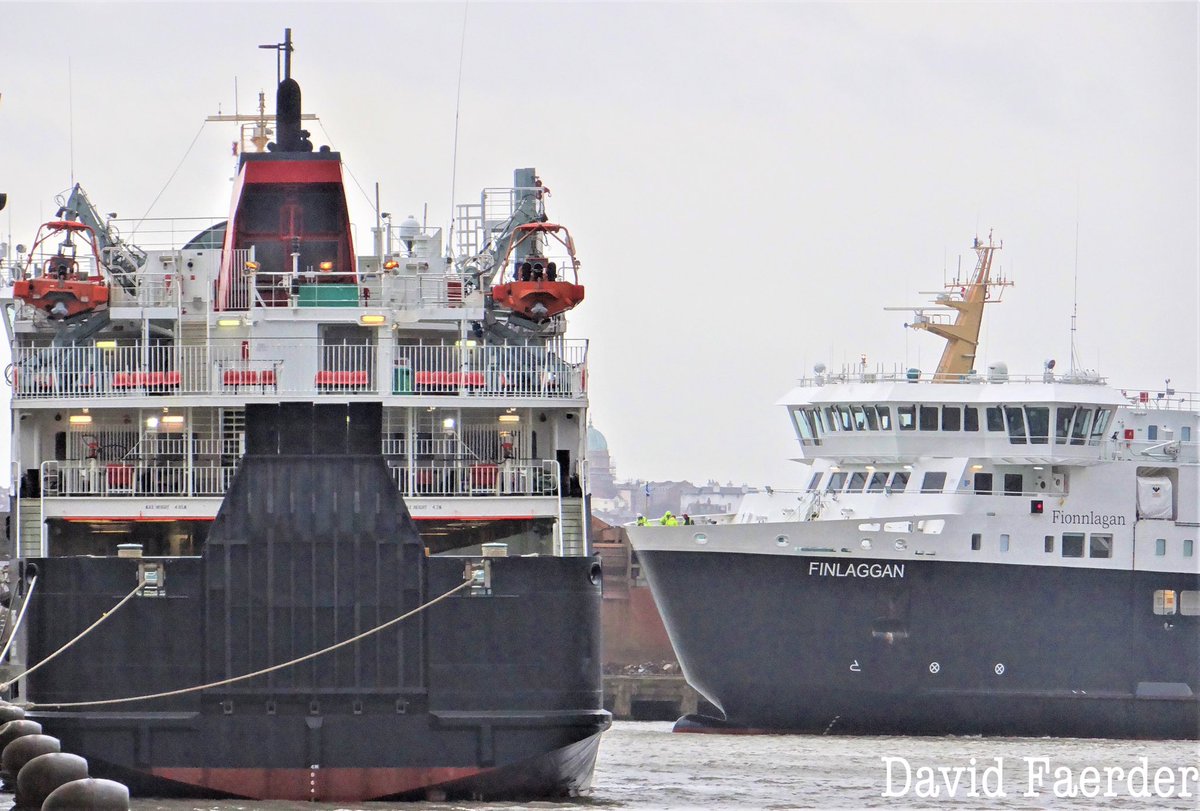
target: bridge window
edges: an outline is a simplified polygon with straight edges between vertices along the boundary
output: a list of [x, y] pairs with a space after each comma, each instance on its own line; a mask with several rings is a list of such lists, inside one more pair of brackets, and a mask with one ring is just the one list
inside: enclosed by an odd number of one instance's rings
[[1030, 444], [1047, 444], [1049, 433], [1049, 408], [1042, 406], [1038, 407], [1026, 406], [1025, 410], [1029, 431]]
[[868, 429], [872, 431], [876, 431], [879, 430], [879, 425], [877, 413], [875, 407], [867, 405], [863, 409]]
[[993, 490], [993, 473], [978, 472], [974, 474], [974, 489], [977, 494], [984, 495], [991, 495]]
[[807, 489], [811, 492], [819, 489], [819, 484], [823, 474], [818, 472], [813, 474]]
[[1093, 411], [1091, 408], [1084, 408], [1082, 407], [1077, 409], [1071, 436], [1071, 445], [1083, 445], [1089, 433]]
[[884, 490], [888, 474], [884, 472], [877, 471], [872, 474], [868, 485], [867, 492], [877, 493]]
[[1085, 537], [1083, 533], [1063, 533], [1062, 540], [1062, 557], [1067, 558], [1082, 558], [1084, 555], [1084, 539]]
[[1071, 424], [1076, 410], [1074, 407], [1058, 407], [1056, 410], [1055, 433], [1055, 444], [1061, 445], [1066, 444], [1070, 433]]
[[848, 406], [842, 405], [837, 407], [837, 411], [840, 417], [840, 427], [845, 431], [849, 431], [853, 430], [853, 420]]
[[792, 413], [794, 423], [802, 441], [807, 440], [812, 441], [815, 437], [814, 432], [809, 421], [809, 415], [806, 410], [798, 409], [793, 409]]
[[1023, 413], [1021, 407], [1007, 406], [1004, 409], [1009, 439], [1011, 444], [1026, 444], [1026, 438]]
[[1109, 420], [1114, 412], [1112, 409], [1097, 409], [1095, 420], [1091, 432], [1091, 438], [1094, 444], [1099, 440], [1103, 438], [1103, 434], [1106, 429]]
[[947, 473], [938, 471], [926, 472], [923, 478], [921, 489], [921, 493], [938, 493], [942, 491], [944, 487]]
[[855, 429], [861, 431], [866, 430], [867, 424], [862, 406], [855, 405], [851, 407]]
[[985, 413], [987, 426], [987, 430], [999, 432], [1004, 430], [1004, 423], [1001, 408], [998, 406], [987, 407]]
[[890, 486], [891, 492], [903, 492], [907, 487], [910, 475], [908, 471], [897, 471], [892, 476]]
[[1090, 542], [1089, 555], [1093, 558], [1112, 558], [1113, 535], [1109, 534], [1092, 533], [1090, 536]]
[[1053, 553], [1055, 545], [1055, 535], [1046, 535], [1044, 538], [1044, 551], [1047, 553]]
[[850, 478], [848, 490], [852, 492], [861, 492], [866, 484], [867, 475], [865, 471], [857, 471], [852, 474]]
[[826, 487], [826, 492], [840, 492], [843, 488], [846, 482], [847, 476], [847, 472], [835, 472], [830, 477]]
[[1159, 615], [1174, 615], [1176, 612], [1176, 592], [1173, 590], [1158, 590], [1154, 591], [1153, 610], [1154, 614]]
[[1017, 473], [1006, 473], [1004, 476], [1004, 489], [1006, 495], [1015, 495], [1020, 496], [1023, 492], [1023, 474]]
[[942, 411], [942, 431], [957, 431], [961, 430], [961, 408], [957, 406], [943, 406]]
[[915, 430], [916, 406], [897, 406], [897, 419], [900, 430], [905, 431]]
[[833, 406], [824, 408], [825, 420], [830, 431], [837, 431], [839, 426], [839, 421]]
[[877, 409], [881, 430], [888, 431], [892, 430], [890, 412], [890, 408], [885, 406], [879, 406]]
[[920, 431], [938, 431], [938, 408], [935, 406], [921, 406], [919, 411], [920, 423]]
[[964, 408], [964, 419], [963, 430], [970, 432], [977, 432], [979, 428], [978, 408], [969, 406]]

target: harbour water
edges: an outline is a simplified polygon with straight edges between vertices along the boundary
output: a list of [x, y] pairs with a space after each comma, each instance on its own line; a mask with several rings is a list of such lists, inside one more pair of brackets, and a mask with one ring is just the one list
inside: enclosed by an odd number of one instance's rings
[[[1045, 808], [1194, 809], [1200, 806], [1200, 787], [1194, 770], [1200, 769], [1200, 744], [1194, 741], [1147, 742], [1126, 740], [774, 736], [672, 734], [669, 722], [616, 722], [603, 740], [592, 794], [572, 801], [517, 804], [496, 803], [334, 804], [136, 800], [133, 811], [285, 811], [289, 809], [345, 809], [419, 811], [509, 811], [513, 809], [754, 809], [908, 807], [1035, 809]], [[937, 776], [938, 796], [930, 796], [931, 781], [921, 779], [925, 768]], [[1079, 792], [1076, 797], [1060, 796], [1069, 789]]]

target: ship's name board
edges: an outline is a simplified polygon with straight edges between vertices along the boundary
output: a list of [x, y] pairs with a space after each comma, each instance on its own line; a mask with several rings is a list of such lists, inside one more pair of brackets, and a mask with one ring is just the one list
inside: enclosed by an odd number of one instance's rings
[[864, 563], [823, 562], [813, 561], [809, 563], [809, 575], [832, 577], [879, 578], [903, 578], [905, 574], [905, 564], [901, 563], [896, 564]]
[[1052, 511], [1052, 523], [1067, 525], [1089, 525], [1107, 529], [1107, 528], [1126, 525], [1125, 516], [1114, 514], [1104, 514], [1092, 512], [1080, 513], [1068, 513], [1057, 509]]

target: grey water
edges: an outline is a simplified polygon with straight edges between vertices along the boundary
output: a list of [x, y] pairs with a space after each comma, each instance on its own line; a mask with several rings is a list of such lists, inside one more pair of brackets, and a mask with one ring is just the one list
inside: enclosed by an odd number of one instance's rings
[[558, 802], [513, 803], [361, 803], [349, 805], [275, 802], [134, 800], [133, 811], [284, 811], [288, 809], [334, 809], [372, 811], [507, 811], [520, 808], [584, 811], [600, 809], [762, 809], [766, 811], [800, 808], [988, 808], [1011, 809], [1074, 808], [1200, 809], [1200, 744], [1194, 741], [1139, 741], [1083, 739], [938, 737], [751, 736], [671, 733], [671, 723], [617, 721], [602, 740], [593, 788], [586, 797]]

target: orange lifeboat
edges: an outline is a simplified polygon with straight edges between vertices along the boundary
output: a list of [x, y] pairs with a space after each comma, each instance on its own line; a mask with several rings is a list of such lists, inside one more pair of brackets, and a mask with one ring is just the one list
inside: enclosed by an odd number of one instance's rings
[[[515, 227], [509, 250], [504, 262], [501, 278], [509, 277], [511, 281], [491, 286], [491, 296], [497, 304], [536, 322], [542, 322], [573, 308], [583, 301], [586, 289], [578, 283], [579, 262], [575, 255], [573, 240], [565, 226], [552, 223], [528, 223]], [[519, 265], [511, 260], [518, 246], [540, 235], [548, 235], [558, 241], [567, 251], [567, 259], [563, 268], [558, 268], [555, 262], [538, 253], [526, 255]], [[573, 280], [562, 279], [561, 274], [571, 272]]]
[[[42, 224], [29, 254], [29, 259], [20, 279], [14, 281], [14, 297], [29, 304], [53, 319], [61, 321], [107, 306], [109, 302], [109, 284], [100, 271], [101, 262], [96, 250], [95, 234], [89, 225], [79, 222], [59, 220]], [[73, 238], [78, 234], [91, 248], [91, 269], [81, 267]], [[60, 234], [65, 236], [53, 255], [43, 261], [34, 258], [45, 254], [37, 249], [53, 237]]]

